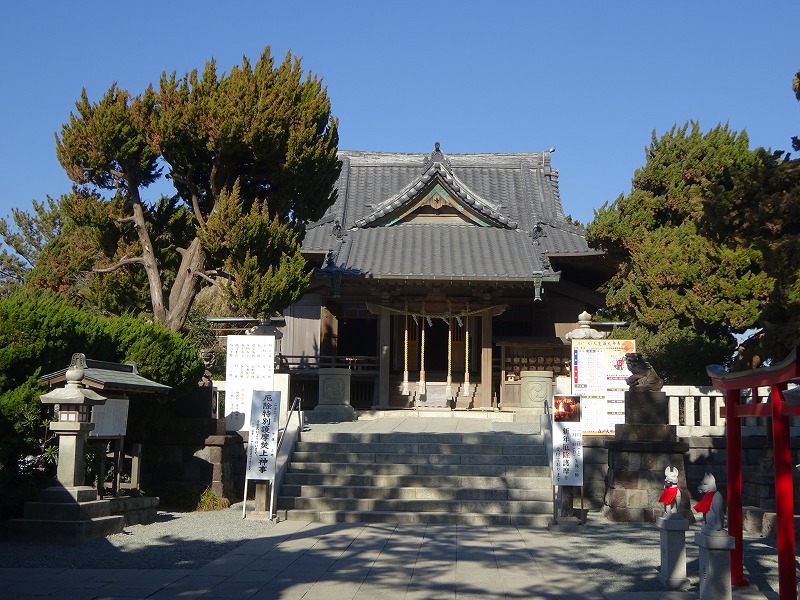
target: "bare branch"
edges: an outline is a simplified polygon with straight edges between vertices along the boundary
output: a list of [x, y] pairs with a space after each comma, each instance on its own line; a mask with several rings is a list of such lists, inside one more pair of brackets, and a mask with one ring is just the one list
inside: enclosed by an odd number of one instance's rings
[[204, 280], [210, 283], [216, 287], [219, 287], [219, 282], [205, 273], [201, 272], [198, 272], [194, 274], [199, 278]]
[[145, 264], [143, 257], [131, 257], [125, 256], [115, 264], [109, 267], [101, 268], [96, 268], [92, 269], [93, 272], [98, 273], [106, 273], [111, 272], [129, 264]]
[[212, 269], [210, 270], [206, 270], [203, 274], [214, 277], [219, 277], [231, 280], [233, 280], [236, 278], [232, 274], [222, 270], [216, 269]]
[[201, 230], [205, 231], [206, 223], [204, 219], [200, 208], [197, 194], [193, 190], [191, 195], [192, 199], [192, 207], [200, 228]]

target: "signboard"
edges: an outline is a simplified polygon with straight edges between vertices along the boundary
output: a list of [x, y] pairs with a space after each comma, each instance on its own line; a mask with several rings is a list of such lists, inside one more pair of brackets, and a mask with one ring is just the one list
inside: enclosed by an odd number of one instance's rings
[[554, 486], [583, 486], [583, 458], [582, 445], [583, 429], [581, 421], [581, 397], [576, 395], [553, 395], [553, 435], [552, 440], [553, 466], [552, 477]]
[[250, 421], [249, 417], [253, 390], [274, 390], [274, 363], [275, 337], [271, 335], [233, 335], [227, 337], [226, 376], [225, 409], [226, 431], [240, 431], [246, 428]]
[[247, 458], [246, 478], [257, 480], [274, 480], [276, 469], [277, 445], [281, 395], [280, 391], [270, 391], [254, 390], [251, 397], [250, 424]]
[[625, 354], [635, 352], [635, 341], [614, 339], [572, 339], [572, 393], [581, 396], [584, 433], [614, 433], [615, 425], [624, 423], [625, 413], [624, 396], [629, 387], [625, 380], [631, 375], [625, 363]]
[[104, 404], [92, 406], [92, 421], [96, 427], [89, 433], [89, 438], [107, 438], [120, 437], [126, 435], [129, 406], [129, 400], [118, 398], [107, 398]]

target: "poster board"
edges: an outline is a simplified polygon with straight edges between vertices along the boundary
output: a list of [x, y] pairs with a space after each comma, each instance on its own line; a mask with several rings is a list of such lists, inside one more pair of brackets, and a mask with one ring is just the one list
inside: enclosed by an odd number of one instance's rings
[[126, 436], [129, 407], [129, 400], [120, 398], [107, 398], [104, 404], [96, 405], [92, 407], [92, 421], [95, 426], [93, 430], [89, 432], [89, 438], [112, 438]]
[[246, 478], [256, 480], [275, 480], [281, 393], [278, 391], [252, 390], [249, 426], [249, 437], [247, 453]]
[[553, 398], [553, 405], [551, 413], [553, 418], [552, 454], [553, 458], [552, 481], [554, 486], [583, 486], [583, 428], [581, 420], [581, 397], [577, 395], [566, 395], [556, 394]]
[[629, 387], [626, 381], [631, 374], [625, 363], [625, 354], [635, 352], [635, 340], [611, 339], [572, 339], [572, 393], [581, 397], [584, 433], [608, 434], [615, 432], [615, 425], [625, 423], [625, 393]]
[[227, 337], [225, 409], [226, 431], [241, 431], [246, 429], [250, 422], [251, 403], [253, 390], [274, 390], [275, 337], [271, 335], [232, 335]]

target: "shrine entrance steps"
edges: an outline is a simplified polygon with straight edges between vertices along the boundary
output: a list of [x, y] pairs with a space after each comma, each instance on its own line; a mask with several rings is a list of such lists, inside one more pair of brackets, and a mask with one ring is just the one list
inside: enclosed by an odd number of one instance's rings
[[[392, 380], [390, 384], [389, 406], [395, 408], [404, 408], [411, 407], [419, 409], [434, 405], [439, 406], [435, 397], [440, 395], [444, 396], [444, 392], [446, 384], [443, 378], [428, 382], [429, 398], [423, 399], [419, 397], [417, 391], [418, 381], [409, 382], [409, 395], [402, 394], [402, 380]], [[470, 383], [469, 392], [466, 396], [464, 392], [464, 382], [454, 381], [452, 385], [452, 397], [455, 401], [455, 409], [471, 409], [480, 406], [480, 399], [482, 395], [480, 381], [474, 381]], [[442, 398], [441, 406], [450, 405], [446, 398]]]
[[[386, 522], [545, 526], [552, 521], [553, 506], [551, 482], [543, 436], [512, 431], [523, 424], [493, 422], [488, 418], [476, 426], [477, 419], [405, 419], [409, 426], [404, 430], [393, 426], [399, 419], [382, 418], [374, 420], [361, 431], [347, 423], [322, 429], [316, 426], [303, 433], [291, 458], [291, 463], [278, 499], [278, 519], [301, 519], [322, 522]], [[456, 431], [458, 421], [465, 421], [467, 431]], [[424, 422], [442, 422], [431, 430]]]

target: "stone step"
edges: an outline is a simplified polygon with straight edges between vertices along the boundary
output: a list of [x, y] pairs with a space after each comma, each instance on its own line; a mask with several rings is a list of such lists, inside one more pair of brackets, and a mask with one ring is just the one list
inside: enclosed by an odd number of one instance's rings
[[478, 453], [462, 454], [436, 454], [393, 452], [386, 452], [374, 453], [370, 452], [356, 453], [295, 451], [292, 455], [291, 464], [327, 462], [345, 464], [416, 464], [439, 465], [484, 465], [507, 466], [541, 466], [547, 464], [547, 458], [545, 454], [482, 454]]
[[444, 500], [410, 499], [357, 498], [279, 496], [277, 505], [279, 509], [302, 509], [322, 511], [327, 510], [342, 510], [364, 512], [374, 511], [409, 512], [417, 513], [424, 512], [471, 513], [498, 514], [550, 514], [553, 502], [530, 500]]
[[541, 465], [453, 464], [383, 463], [379, 464], [359, 463], [292, 462], [289, 467], [289, 473], [317, 473], [355, 475], [386, 475], [475, 476], [514, 477], [540, 477], [549, 476], [549, 469], [544, 458]]
[[395, 455], [417, 453], [431, 455], [457, 455], [461, 456], [490, 455], [546, 455], [544, 444], [512, 444], [486, 443], [479, 446], [472, 444], [432, 442], [428, 441], [399, 443], [379, 442], [362, 443], [352, 442], [325, 442], [299, 441], [295, 447], [295, 454], [305, 452], [336, 453], [359, 453], [391, 454]]
[[305, 485], [285, 484], [281, 490], [281, 494], [288, 497], [319, 498], [352, 498], [367, 499], [430, 500], [443, 501], [466, 500], [493, 501], [497, 500], [530, 501], [539, 501], [546, 502], [552, 500], [552, 493], [550, 489], [543, 488], [533, 489], [454, 488], [436, 487], [383, 487], [367, 486]]
[[421, 443], [444, 444], [462, 444], [474, 447], [501, 445], [506, 446], [541, 447], [544, 445], [544, 437], [540, 435], [517, 433], [484, 432], [446, 433], [413, 433], [409, 432], [379, 433], [331, 432], [315, 430], [301, 433], [303, 442], [317, 442], [361, 444], [379, 443], [402, 444], [417, 444]]
[[359, 433], [312, 431], [304, 433], [293, 454], [278, 500], [278, 508], [286, 518], [304, 518], [322, 522], [468, 523], [494, 525], [546, 526], [552, 518], [553, 496], [550, 471], [543, 436], [500, 432], [437, 433], [433, 432]]
[[387, 488], [397, 487], [445, 488], [465, 488], [488, 489], [503, 488], [521, 490], [546, 490], [550, 493], [552, 486], [550, 472], [544, 469], [541, 475], [528, 477], [498, 476], [412, 475], [387, 475], [310, 473], [292, 472], [286, 474], [283, 485], [306, 486], [318, 486], [322, 485]]
[[114, 515], [82, 520], [66, 520], [62, 521], [35, 519], [13, 519], [8, 522], [8, 537], [10, 541], [21, 542], [33, 542], [45, 540], [50, 542], [81, 543], [97, 537], [102, 537], [123, 531], [125, 518], [120, 515]]
[[107, 500], [101, 500], [77, 503], [61, 502], [27, 502], [24, 506], [24, 519], [52, 521], [60, 520], [71, 521], [78, 521], [113, 515], [113, 505]]
[[552, 521], [552, 515], [538, 514], [503, 514], [431, 512], [362, 511], [281, 510], [278, 514], [279, 519], [308, 520], [324, 523], [346, 522], [351, 523], [390, 523], [461, 524], [491, 526], [512, 526], [547, 527]]

